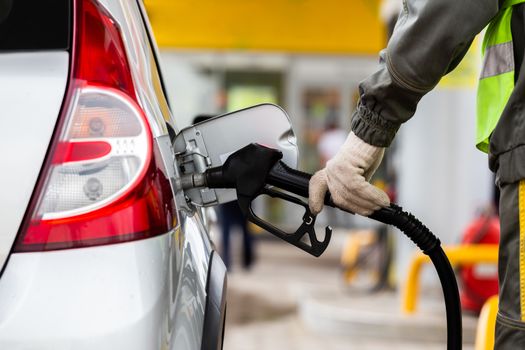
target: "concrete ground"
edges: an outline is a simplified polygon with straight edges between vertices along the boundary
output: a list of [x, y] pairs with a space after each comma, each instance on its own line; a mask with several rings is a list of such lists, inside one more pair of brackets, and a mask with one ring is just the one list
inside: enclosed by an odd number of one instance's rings
[[[370, 295], [350, 293], [343, 284], [339, 267], [339, 257], [343, 239], [342, 235], [335, 235], [332, 243], [321, 258], [315, 258], [279, 241], [258, 241], [258, 261], [250, 271], [243, 271], [236, 263], [229, 274], [227, 323], [224, 350], [278, 350], [282, 349], [297, 350], [321, 349], [326, 350], [352, 349], [373, 350], [420, 349], [424, 346], [426, 350], [445, 349], [445, 332], [444, 307], [441, 303], [439, 293], [434, 293], [430, 296], [422, 296], [422, 304], [417, 314], [410, 317], [401, 315], [399, 299], [395, 291]], [[468, 316], [464, 321], [466, 343], [471, 343], [463, 349], [472, 349], [472, 342], [476, 319]]]

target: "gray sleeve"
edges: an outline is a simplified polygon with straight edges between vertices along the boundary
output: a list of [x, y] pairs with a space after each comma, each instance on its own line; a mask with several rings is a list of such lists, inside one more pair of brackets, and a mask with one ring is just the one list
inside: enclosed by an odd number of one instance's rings
[[412, 117], [421, 98], [436, 86], [440, 79], [456, 66], [464, 55], [473, 39], [490, 21], [497, 14], [499, 7], [498, 0], [403, 0], [403, 9], [386, 49], [380, 53], [380, 69], [360, 83], [360, 103], [354, 114], [352, 121], [352, 131], [363, 140], [376, 146], [387, 147], [392, 141], [401, 124]]

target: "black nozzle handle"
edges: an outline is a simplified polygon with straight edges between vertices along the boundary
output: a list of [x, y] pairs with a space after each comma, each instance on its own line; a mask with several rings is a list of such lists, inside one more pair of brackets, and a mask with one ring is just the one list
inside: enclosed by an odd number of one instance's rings
[[300, 196], [308, 198], [309, 181], [312, 176], [311, 174], [294, 169], [288, 166], [283, 161], [278, 161], [271, 169], [266, 179], [267, 183]]
[[[309, 182], [313, 174], [311, 174], [294, 169], [288, 166], [283, 161], [278, 161], [271, 169], [267, 177], [266, 182], [270, 185], [274, 186], [303, 197], [308, 198], [309, 196]], [[332, 207], [337, 207], [333, 201], [330, 192], [327, 191], [324, 201], [325, 205]]]

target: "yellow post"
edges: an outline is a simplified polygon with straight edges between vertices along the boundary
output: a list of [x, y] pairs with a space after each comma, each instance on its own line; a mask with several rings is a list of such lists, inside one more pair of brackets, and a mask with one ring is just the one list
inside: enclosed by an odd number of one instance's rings
[[415, 312], [416, 307], [419, 295], [419, 280], [421, 268], [424, 263], [429, 263], [430, 259], [422, 253], [419, 252], [414, 255], [410, 264], [406, 282], [405, 285], [403, 299], [403, 305], [402, 309], [404, 313], [411, 314]]
[[482, 309], [478, 320], [475, 343], [475, 350], [491, 350], [494, 348], [495, 332], [495, 328], [496, 320], [498, 309], [498, 296], [493, 296], [486, 301]]
[[[497, 264], [498, 256], [498, 249], [497, 245], [483, 244], [475, 244], [473, 245], [463, 245], [444, 247], [444, 250], [448, 257], [452, 266], [465, 265], [470, 265], [484, 263], [490, 263]], [[414, 255], [410, 264], [407, 278], [404, 289], [402, 309], [404, 313], [411, 314], [415, 312], [419, 294], [419, 278], [421, 269], [424, 264], [430, 264], [430, 259], [420, 251]]]
[[361, 230], [357, 231], [353, 231], [349, 234], [346, 242], [343, 248], [341, 258], [341, 265], [343, 269], [343, 277], [345, 282], [349, 284], [352, 282], [357, 275], [359, 266], [356, 266], [360, 254], [362, 249], [370, 246], [375, 243], [377, 239], [374, 231], [370, 230]]

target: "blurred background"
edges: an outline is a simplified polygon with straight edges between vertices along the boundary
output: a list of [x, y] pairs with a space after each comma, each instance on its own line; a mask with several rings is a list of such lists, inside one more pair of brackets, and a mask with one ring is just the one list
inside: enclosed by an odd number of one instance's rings
[[[260, 103], [270, 102], [282, 106], [291, 118], [300, 148], [300, 169], [312, 173], [336, 152], [348, 133], [352, 112], [357, 103], [359, 82], [378, 68], [378, 52], [384, 47], [401, 6], [401, 0], [277, 0], [255, 1], [229, 0], [220, 1], [146, 0], [145, 4], [159, 47], [164, 79], [178, 129], [192, 124], [196, 118], [216, 115]], [[318, 217], [319, 233], [327, 223], [334, 227], [333, 242], [323, 257], [315, 259], [239, 220], [235, 207], [223, 207], [211, 214], [214, 239], [229, 267], [228, 318], [226, 329], [225, 349], [372, 349], [420, 349], [423, 344], [429, 349], [443, 349], [446, 320], [437, 278], [432, 268], [423, 263], [420, 274], [412, 272], [418, 257], [412, 244], [397, 232], [364, 219], [326, 210]], [[423, 99], [414, 118], [402, 128], [373, 181], [388, 192], [392, 199], [411, 211], [432, 229], [451, 250], [467, 244], [496, 243], [498, 232], [493, 232], [495, 195], [492, 174], [488, 171], [486, 156], [474, 148], [476, 86], [480, 62], [477, 40], [460, 66]], [[466, 343], [473, 345], [477, 313], [488, 296], [497, 292], [496, 265], [484, 263], [457, 266], [463, 289]], [[256, 205], [267, 219], [290, 231], [297, 227], [302, 215], [300, 209], [267, 198]]]

